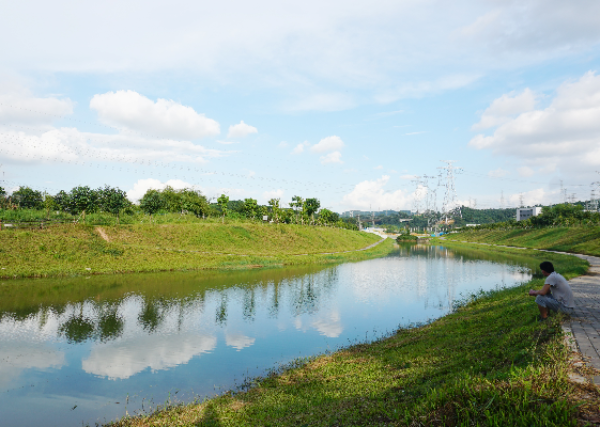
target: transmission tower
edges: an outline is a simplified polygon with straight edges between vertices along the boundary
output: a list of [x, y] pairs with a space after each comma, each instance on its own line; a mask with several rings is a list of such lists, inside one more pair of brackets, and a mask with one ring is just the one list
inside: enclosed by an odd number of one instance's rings
[[413, 211], [415, 215], [419, 214], [420, 206], [420, 195], [421, 181], [421, 177], [417, 176], [412, 180], [411, 180], [415, 185], [415, 189], [413, 203]]
[[457, 208], [457, 198], [454, 180], [454, 174], [457, 169], [453, 166], [454, 160], [445, 160], [441, 161], [448, 165], [443, 167], [438, 168], [446, 172], [445, 194], [444, 201], [442, 209], [446, 220], [446, 225], [448, 222], [448, 214], [452, 211]]
[[523, 193], [520, 193], [519, 200], [520, 207], [519, 205], [519, 207], [523, 208], [524, 206], [524, 198]]

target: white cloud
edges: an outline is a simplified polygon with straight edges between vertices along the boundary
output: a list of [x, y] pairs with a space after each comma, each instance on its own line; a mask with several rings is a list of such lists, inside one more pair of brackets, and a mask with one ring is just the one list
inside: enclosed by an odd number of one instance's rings
[[305, 148], [307, 148], [311, 145], [306, 141], [302, 143], [300, 143], [292, 150], [291, 154], [297, 155], [295, 154], [302, 154], [300, 153], [304, 152]]
[[480, 130], [501, 125], [511, 120], [516, 115], [530, 111], [535, 108], [536, 96], [531, 90], [527, 88], [521, 94], [505, 94], [492, 102], [492, 103], [482, 114], [480, 122], [472, 126], [472, 130]]
[[46, 97], [47, 98], [34, 97], [28, 90], [18, 87], [8, 93], [0, 94], [0, 122], [4, 124], [14, 124], [41, 125], [50, 124], [54, 121], [72, 114], [74, 104], [70, 99], [66, 98]]
[[17, 162], [37, 163], [50, 162], [60, 162], [67, 163], [84, 161], [103, 162], [122, 162], [131, 163], [130, 167], [142, 161], [179, 162], [205, 163], [207, 158], [223, 157], [228, 152], [212, 149], [187, 141], [164, 140], [124, 134], [111, 135], [82, 132], [74, 128], [65, 128], [36, 131], [30, 129], [26, 131], [16, 131], [12, 129], [3, 129], [0, 125], [0, 130], [5, 138], [0, 148], [0, 159]]
[[310, 325], [319, 331], [321, 335], [328, 337], [334, 338], [339, 336], [343, 331], [343, 326], [341, 322], [341, 317], [337, 311], [333, 311], [333, 312], [329, 314], [316, 319]]
[[534, 175], [534, 170], [529, 167], [525, 166], [523, 166], [518, 169], [518, 172], [521, 177], [528, 177]]
[[390, 180], [390, 176], [384, 175], [379, 179], [372, 181], [364, 181], [356, 185], [354, 189], [348, 194], [343, 197], [343, 203], [347, 208], [360, 209], [369, 209], [370, 206], [380, 209], [396, 209], [408, 206], [411, 199], [402, 190], [388, 191], [384, 189]]
[[401, 175], [399, 178], [403, 180], [412, 180], [416, 178], [416, 176], [415, 175], [407, 174], [403, 174], [405, 175]]
[[[109, 75], [120, 72], [136, 75], [176, 70], [183, 78], [193, 76], [200, 81], [233, 83], [244, 89], [266, 85], [279, 89], [293, 86], [288, 97], [294, 99], [297, 109], [340, 109], [361, 101], [371, 102], [371, 96], [360, 92], [364, 87], [388, 100], [406, 96], [417, 96], [463, 86], [490, 69], [506, 69], [568, 56], [593, 48], [600, 40], [600, 7], [596, 0], [579, 0], [576, 7], [562, 0], [498, 1], [478, 2], [471, 0], [414, 2], [410, 1], [383, 1], [368, 5], [333, 0], [328, 2], [309, 0], [301, 5], [260, 0], [249, 3], [214, 2], [210, 4], [174, 0], [169, 8], [145, 8], [138, 2], [129, 7], [107, 2], [100, 12], [91, 4], [84, 4], [72, 11], [67, 0], [50, 2], [15, 2], [8, 13], [0, 15], [0, 38], [3, 42], [3, 66], [17, 69]], [[45, 19], [31, 19], [32, 7]], [[358, 95], [347, 94], [344, 88], [359, 88]]]
[[413, 132], [405, 133], [406, 136], [417, 135], [422, 134], [427, 132], [425, 131], [415, 131]]
[[578, 80], [563, 83], [556, 91], [556, 95], [547, 108], [523, 113], [496, 128], [492, 135], [488, 136], [481, 134], [475, 136], [468, 144], [477, 149], [490, 149], [496, 154], [510, 155], [521, 159], [526, 164], [550, 170], [554, 168], [561, 172], [580, 177], [584, 175], [590, 176], [600, 164], [600, 77], [589, 71]]
[[237, 144], [240, 142], [236, 141], [229, 141], [217, 140], [218, 143], [225, 145]]
[[165, 370], [189, 362], [193, 357], [213, 350], [217, 344], [217, 338], [211, 335], [186, 332], [186, 333], [165, 335], [158, 342], [153, 335], [143, 335], [128, 339], [126, 343], [115, 341], [105, 344], [95, 344], [87, 358], [82, 361], [82, 369], [88, 373], [112, 379], [126, 379], [148, 368], [154, 371], [159, 370]]
[[139, 201], [149, 189], [162, 190], [169, 186], [176, 190], [187, 188], [193, 188], [193, 185], [184, 181], [175, 179], [169, 180], [164, 183], [157, 179], [151, 178], [140, 179], [134, 184], [132, 189], [127, 192], [127, 198], [133, 202]]
[[286, 148], [290, 145], [285, 141], [282, 141], [278, 144], [278, 148]]
[[381, 165], [379, 165], [373, 168], [376, 170], [380, 170], [383, 169], [383, 166]]
[[344, 144], [340, 137], [334, 135], [321, 139], [318, 143], [311, 147], [311, 151], [317, 153], [321, 153], [330, 151], [339, 150], [344, 147]]
[[[263, 192], [263, 199], [268, 201], [269, 200], [273, 198], [277, 198], [281, 199], [282, 198], [284, 194], [284, 190], [280, 189], [276, 189], [278, 190], [272, 190]], [[281, 203], [279, 207], [282, 207]]]
[[193, 139], [218, 135], [220, 131], [219, 124], [214, 120], [207, 118], [202, 114], [197, 113], [193, 108], [179, 104], [171, 100], [159, 99], [155, 102], [136, 92], [130, 90], [120, 91], [94, 95], [90, 103], [90, 108], [97, 111], [101, 121], [117, 127], [123, 127], [128, 130], [139, 132], [155, 137], [175, 139]]
[[507, 175], [509, 172], [500, 168], [491, 171], [487, 174], [491, 177], [496, 178], [500, 178]]
[[31, 369], [59, 368], [65, 364], [65, 355], [45, 343], [11, 342], [4, 342], [0, 349], [0, 359], [3, 363], [0, 366], [0, 386], [5, 387], [24, 370]]
[[338, 163], [340, 164], [344, 162], [341, 159], [341, 154], [338, 150], [333, 152], [326, 154], [328, 155], [322, 156], [320, 158], [321, 164]]
[[316, 93], [318, 94], [304, 95], [293, 101], [290, 100], [284, 103], [284, 110], [293, 112], [300, 111], [338, 111], [350, 109], [356, 106], [356, 101], [350, 96], [346, 94], [328, 93]]
[[226, 345], [236, 348], [238, 352], [239, 351], [254, 344], [256, 338], [248, 337], [240, 333], [227, 333], [225, 337], [226, 341]]
[[243, 120], [238, 124], [230, 126], [227, 137], [230, 138], [241, 138], [245, 137], [250, 134], [255, 133], [259, 133], [256, 127], [246, 124]]
[[525, 206], [531, 206], [539, 204], [546, 205], [552, 204], [558, 202], [560, 197], [559, 191], [551, 191], [549, 192], [541, 188], [521, 193], [517, 193], [508, 195], [507, 200], [509, 205], [517, 207], [520, 206], [521, 195]]

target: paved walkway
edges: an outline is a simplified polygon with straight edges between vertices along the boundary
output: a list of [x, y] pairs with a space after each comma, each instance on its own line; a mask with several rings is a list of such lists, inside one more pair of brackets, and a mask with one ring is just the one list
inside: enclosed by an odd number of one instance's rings
[[[570, 280], [569, 282], [574, 293], [575, 307], [575, 313], [568, 322], [563, 326], [571, 330], [577, 346], [584, 360], [595, 369], [600, 370], [600, 258], [596, 257], [576, 254], [571, 254], [587, 260], [590, 264], [590, 268], [587, 274]], [[592, 379], [595, 385], [600, 385], [600, 376], [594, 376]]]
[[[458, 242], [518, 249], [527, 249], [575, 256], [589, 261], [590, 267], [586, 275], [580, 276], [569, 281], [574, 295], [575, 311], [570, 320], [563, 324], [563, 328], [567, 333], [571, 332], [575, 342], [576, 349], [580, 352], [585, 363], [600, 371], [600, 257], [545, 250], [475, 242], [457, 241]], [[600, 375], [591, 378], [594, 384], [600, 386]]]

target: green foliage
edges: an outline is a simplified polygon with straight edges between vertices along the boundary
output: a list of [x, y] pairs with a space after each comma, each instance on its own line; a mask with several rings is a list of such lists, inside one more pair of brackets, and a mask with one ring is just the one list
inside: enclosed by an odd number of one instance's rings
[[303, 210], [306, 215], [311, 218], [314, 218], [314, 213], [316, 213], [320, 207], [321, 205], [319, 200], [315, 198], [308, 198], [304, 201], [303, 206]]
[[40, 191], [34, 190], [28, 187], [20, 187], [17, 191], [13, 192], [12, 198], [14, 203], [16, 203], [20, 208], [27, 209], [43, 209], [43, 196]]
[[229, 198], [227, 195], [223, 194], [216, 200], [221, 211], [223, 218], [227, 215], [228, 211]]
[[105, 185], [105, 188], [96, 190], [99, 195], [99, 205], [102, 210], [117, 215], [117, 222], [120, 222], [120, 212], [132, 203], [126, 198], [126, 193], [118, 188], [113, 188]]
[[85, 218], [85, 213], [92, 213], [98, 210], [100, 206], [99, 207], [100, 196], [98, 191], [91, 189], [87, 186], [80, 186], [72, 189], [69, 195], [69, 202], [70, 211], [75, 214], [81, 214]]
[[268, 201], [268, 203], [271, 208], [271, 210], [274, 222], [278, 223], [279, 221], [280, 207], [280, 198], [273, 198]]
[[244, 200], [244, 204], [243, 209], [245, 214], [247, 218], [251, 219], [256, 217], [258, 213], [258, 205], [257, 200], [251, 198], [247, 198]]
[[165, 199], [163, 195], [159, 190], [149, 189], [144, 195], [140, 201], [140, 207], [142, 211], [148, 214], [152, 217], [154, 215], [160, 210], [166, 208], [167, 204]]
[[328, 209], [324, 208], [319, 212], [319, 217], [318, 219], [320, 224], [325, 225], [332, 225], [336, 224], [339, 220], [339, 214], [335, 213]]

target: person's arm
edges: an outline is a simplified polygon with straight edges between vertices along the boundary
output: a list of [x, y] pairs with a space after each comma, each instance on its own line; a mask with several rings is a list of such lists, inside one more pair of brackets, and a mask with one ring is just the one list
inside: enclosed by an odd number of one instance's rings
[[543, 288], [541, 290], [537, 291], [535, 291], [535, 295], [545, 295], [549, 293], [550, 291], [550, 284], [544, 284]]

